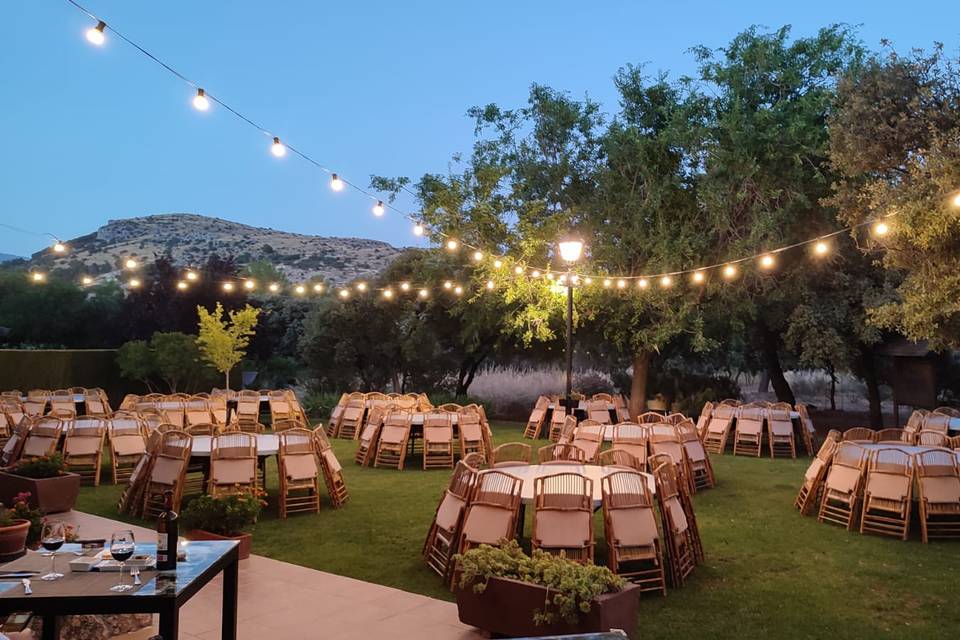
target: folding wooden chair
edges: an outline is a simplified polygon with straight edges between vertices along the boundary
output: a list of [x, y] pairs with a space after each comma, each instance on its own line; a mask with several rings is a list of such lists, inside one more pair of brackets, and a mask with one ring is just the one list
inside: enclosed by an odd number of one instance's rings
[[30, 430], [32, 419], [29, 416], [18, 424], [12, 431], [10, 436], [4, 444], [0, 458], [0, 466], [5, 467], [9, 466], [20, 459], [25, 442]]
[[115, 415], [107, 421], [107, 436], [110, 448], [112, 480], [114, 484], [129, 480], [131, 473], [146, 451], [145, 428], [139, 418], [133, 416], [127, 417]]
[[564, 472], [548, 476], [536, 477], [534, 485], [534, 509], [531, 542], [532, 549], [539, 549], [555, 555], [564, 554], [568, 559], [584, 564], [591, 564], [593, 560], [594, 541], [593, 530], [593, 481], [578, 473]]
[[671, 586], [680, 587], [695, 568], [696, 559], [685, 510], [680, 499], [679, 482], [675, 473], [673, 464], [667, 460], [653, 467], [653, 474], [656, 480], [657, 496], [666, 546]]
[[556, 443], [563, 443], [568, 444], [572, 441], [574, 432], [578, 423], [575, 415], [571, 414], [565, 416], [560, 424], [556, 426], [556, 431], [553, 423], [551, 426], [550, 441]]
[[166, 492], [172, 493], [174, 511], [179, 511], [183, 492], [183, 481], [192, 448], [192, 437], [181, 431], [169, 431], [160, 435], [160, 439], [156, 451], [152, 456], [152, 462], [143, 492], [143, 506], [141, 512], [144, 519], [156, 519], [164, 509]]
[[51, 393], [47, 390], [33, 389], [27, 392], [26, 399], [22, 402], [23, 409], [26, 415], [32, 417], [43, 415], [46, 411], [47, 404]]
[[796, 445], [793, 424], [790, 414], [790, 409], [770, 408], [767, 412], [768, 438], [770, 455], [772, 459], [778, 455], [796, 458]]
[[423, 469], [434, 468], [454, 468], [454, 451], [452, 414], [445, 412], [432, 412], [424, 414], [423, 423]]
[[526, 466], [530, 464], [532, 452], [532, 447], [528, 444], [516, 442], [518, 443], [506, 443], [499, 446], [492, 450], [491, 467], [496, 468]]
[[715, 487], [715, 476], [709, 456], [698, 436], [695, 425], [690, 420], [676, 425], [676, 430], [684, 449], [689, 466], [693, 483], [696, 490]]
[[449, 581], [453, 562], [453, 557], [456, 550], [470, 493], [476, 481], [476, 471], [462, 461], [457, 464], [450, 481], [442, 495], [424, 543], [422, 554], [428, 566], [443, 579], [445, 583]]
[[187, 428], [196, 425], [205, 425], [213, 423], [213, 418], [208, 398], [194, 396], [185, 403], [184, 410], [184, 427]]
[[881, 443], [913, 443], [914, 439], [912, 435], [907, 433], [903, 428], [884, 428], [876, 432], [876, 442]]
[[697, 490], [692, 477], [693, 475], [689, 459], [676, 427], [668, 424], [650, 424], [649, 429], [649, 437], [648, 442], [651, 454], [667, 454], [675, 466], [675, 471], [680, 481], [686, 485], [692, 493]]
[[608, 551], [608, 565], [611, 571], [639, 585], [642, 592], [657, 591], [666, 596], [666, 585], [661, 542], [654, 511], [653, 500], [644, 475], [630, 471], [619, 471], [603, 477], [601, 484], [605, 534]]
[[69, 390], [63, 389], [59, 389], [52, 392], [49, 398], [49, 412], [56, 412], [60, 415], [69, 415], [76, 416], [77, 409], [74, 394]]
[[627, 407], [622, 396], [618, 394], [613, 396], [612, 403], [613, 403], [618, 422], [630, 422], [631, 418]]
[[365, 412], [365, 400], [354, 398], [350, 398], [341, 415], [339, 421], [339, 425], [335, 437], [343, 439], [356, 439], [361, 429]]
[[860, 534], [867, 532], [896, 537], [906, 541], [909, 531], [910, 513], [912, 505], [913, 471], [914, 473], [913, 456], [895, 448], [887, 448], [874, 451], [869, 460], [864, 487], [864, 496], [860, 527]]
[[602, 399], [595, 399], [587, 402], [587, 417], [591, 420], [603, 425], [608, 425], [612, 423], [610, 417], [610, 411], [611, 401]]
[[639, 471], [643, 470], [644, 466], [634, 455], [623, 449], [615, 447], [599, 453], [598, 461], [601, 466], [610, 466]]
[[465, 514], [458, 545], [458, 552], [462, 554], [472, 548], [481, 544], [497, 545], [501, 540], [514, 538], [521, 497], [522, 480], [500, 470], [487, 470], [477, 474]]
[[385, 412], [379, 408], [371, 408], [368, 412], [359, 438], [354, 460], [356, 464], [368, 467], [377, 449], [377, 444], [385, 416]]
[[814, 451], [816, 447], [816, 442], [817, 438], [814, 424], [810, 416], [806, 405], [802, 403], [796, 403], [795, 409], [799, 417], [802, 439], [807, 455], [814, 455]]
[[70, 472], [77, 473], [81, 476], [81, 481], [92, 481], [93, 486], [99, 486], [102, 456], [106, 426], [102, 419], [94, 416], [82, 416], [73, 420], [66, 432], [63, 449], [65, 466]]
[[698, 436], [702, 442], [705, 437], [707, 428], [711, 418], [714, 406], [712, 402], [707, 401], [701, 410], [696, 423], [696, 428]]
[[711, 454], [722, 455], [726, 449], [727, 443], [736, 413], [736, 408], [730, 405], [721, 404], [714, 408], [713, 413], [707, 426], [705, 436], [703, 441], [706, 451]]
[[638, 416], [637, 422], [641, 424], [656, 424], [665, 422], [665, 416], [655, 411], [647, 411]]
[[458, 414], [458, 434], [460, 445], [461, 457], [464, 457], [470, 453], [474, 452], [478, 452], [487, 457], [489, 452], [485, 449], [483, 427], [479, 413], [470, 413], [462, 412]]
[[618, 424], [613, 426], [612, 444], [614, 448], [621, 449], [632, 455], [641, 465], [640, 470], [646, 470], [646, 460], [648, 453], [648, 440], [649, 432], [647, 426], [627, 422]]
[[301, 428], [292, 428], [279, 433], [278, 465], [279, 477], [279, 518], [285, 518], [292, 512], [320, 512], [319, 474], [314, 437], [312, 431]]
[[960, 538], [960, 472], [956, 453], [948, 450], [930, 450], [919, 453], [916, 458], [917, 480], [920, 507], [919, 512], [922, 541], [926, 543], [933, 539]]
[[924, 409], [915, 409], [910, 415], [906, 424], [904, 427], [904, 431], [908, 439], [907, 441], [912, 443], [915, 439], [916, 433], [920, 431], [923, 426], [924, 419], [930, 412]]
[[87, 390], [84, 394], [84, 408], [86, 416], [101, 418], [108, 418], [112, 412], [105, 393], [100, 389]]
[[402, 470], [404, 466], [410, 432], [411, 415], [407, 413], [394, 411], [388, 414], [381, 430], [374, 463], [374, 467], [387, 467]]
[[556, 401], [550, 415], [550, 419], [549, 438], [551, 442], [559, 442], [563, 431], [567, 428], [570, 421], [572, 421], [572, 425], [576, 426], [577, 420], [574, 414], [566, 414], [563, 407]]
[[824, 479], [837, 447], [837, 441], [828, 438], [824, 440], [823, 444], [806, 471], [804, 477], [804, 481], [793, 506], [800, 510], [801, 515], [809, 515], [811, 508], [818, 503]]
[[349, 394], [343, 393], [338, 402], [333, 408], [325, 430], [326, 434], [329, 438], [333, 438], [337, 437], [340, 424], [340, 420], [349, 400]]
[[819, 521], [843, 525], [848, 531], [852, 530], [857, 514], [857, 510], [862, 491], [863, 478], [868, 452], [852, 442], [842, 442], [837, 447], [825, 480], [818, 517]]
[[214, 436], [211, 440], [210, 468], [207, 491], [213, 497], [240, 493], [255, 493], [257, 488], [258, 461], [256, 435], [249, 433], [237, 431]]
[[544, 396], [540, 396], [528, 419], [524, 432], [523, 437], [535, 440], [539, 438], [546, 416], [548, 404], [548, 399]]
[[162, 401], [159, 411], [162, 416], [164, 423], [173, 425], [178, 429], [182, 429], [186, 426], [184, 406], [183, 400], [175, 396], [170, 396]]
[[945, 432], [922, 429], [917, 433], [916, 440], [916, 444], [921, 446], [940, 447], [949, 447], [950, 439]]
[[876, 432], [872, 429], [860, 427], [851, 428], [844, 432], [842, 437], [844, 442], [854, 442], [871, 443], [876, 441]]
[[235, 428], [239, 431], [247, 433], [260, 433], [264, 431], [264, 426], [260, 421], [260, 407], [261, 395], [260, 391], [246, 389], [238, 392], [237, 398], [236, 409], [234, 413], [232, 422]]
[[573, 439], [571, 444], [580, 448], [584, 451], [584, 456], [587, 462], [596, 462], [603, 439], [604, 431], [605, 427], [593, 420], [584, 420], [579, 423], [575, 429]]
[[737, 417], [734, 438], [734, 455], [748, 455], [760, 458], [761, 452], [764, 422], [766, 410], [759, 407], [741, 406]]
[[538, 463], [543, 464], [586, 464], [584, 450], [572, 444], [557, 443], [542, 447], [537, 451]]
[[49, 456], [56, 452], [65, 422], [59, 418], [51, 416], [34, 417], [30, 422], [30, 429], [24, 442], [20, 457], [26, 459]]

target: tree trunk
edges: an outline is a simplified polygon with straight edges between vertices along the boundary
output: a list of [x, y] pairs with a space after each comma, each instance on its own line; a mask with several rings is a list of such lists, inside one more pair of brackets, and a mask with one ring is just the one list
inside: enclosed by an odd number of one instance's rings
[[227, 369], [225, 373], [225, 390], [229, 392], [230, 386], [229, 377], [230, 373], [230, 369]]
[[829, 369], [830, 381], [830, 402], [831, 410], [836, 410], [836, 390], [837, 378], [835, 369], [832, 364]]
[[647, 404], [647, 382], [651, 353], [648, 351], [642, 351], [634, 356], [630, 398], [628, 407], [631, 417], [635, 419], [646, 410]]
[[879, 383], [874, 364], [873, 354], [871, 349], [864, 345], [860, 345], [860, 365], [867, 388], [869, 404], [869, 413], [870, 427], [874, 429], [879, 429], [883, 428], [883, 421], [881, 401], [879, 389]]
[[778, 401], [787, 402], [792, 405], [796, 403], [794, 395], [784, 374], [780, 361], [778, 347], [778, 336], [763, 324], [760, 329], [762, 341], [762, 352], [764, 364]]

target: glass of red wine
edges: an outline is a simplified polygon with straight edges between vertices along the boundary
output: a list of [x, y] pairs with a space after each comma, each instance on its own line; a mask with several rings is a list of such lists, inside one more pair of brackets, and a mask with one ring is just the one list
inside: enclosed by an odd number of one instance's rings
[[110, 545], [110, 551], [112, 558], [120, 562], [120, 582], [110, 588], [111, 591], [118, 592], [124, 592], [133, 588], [133, 584], [125, 584], [123, 574], [125, 563], [134, 553], [135, 549], [135, 539], [132, 530], [122, 530], [113, 533]]
[[41, 580], [50, 581], [60, 579], [64, 577], [63, 573], [58, 573], [55, 566], [56, 556], [56, 551], [64, 544], [66, 536], [66, 531], [64, 523], [60, 522], [45, 522], [42, 529], [40, 542], [43, 548], [51, 553], [51, 570], [48, 574], [41, 576]]

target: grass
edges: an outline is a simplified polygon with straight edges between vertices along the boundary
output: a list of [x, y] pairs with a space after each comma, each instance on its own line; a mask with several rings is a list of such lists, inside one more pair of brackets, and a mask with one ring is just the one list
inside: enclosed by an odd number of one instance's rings
[[[860, 535], [801, 516], [791, 507], [808, 460], [745, 459], [726, 455], [713, 457], [719, 487], [696, 495], [695, 507], [707, 558], [683, 588], [668, 591], [667, 598], [645, 597], [640, 605], [639, 634], [645, 638], [680, 638], [706, 634], [710, 637], [845, 638], [953, 638], [960, 623], [957, 587], [960, 570], [960, 545], [953, 543], [920, 544]], [[254, 552], [268, 557], [448, 600], [453, 598], [420, 560], [421, 545], [449, 471], [422, 471], [414, 465], [403, 472], [357, 467], [352, 461], [355, 443], [337, 440], [332, 444], [342, 464], [351, 499], [347, 506], [334, 512], [326, 502], [320, 515], [298, 515], [281, 522], [272, 505], [255, 528]], [[117, 519], [115, 505], [121, 489], [109, 485], [82, 489], [77, 509]], [[495, 443], [519, 440], [522, 425], [501, 422], [493, 426]], [[602, 562], [606, 553], [599, 514], [597, 559]], [[276, 491], [276, 469], [268, 471], [269, 490]]]

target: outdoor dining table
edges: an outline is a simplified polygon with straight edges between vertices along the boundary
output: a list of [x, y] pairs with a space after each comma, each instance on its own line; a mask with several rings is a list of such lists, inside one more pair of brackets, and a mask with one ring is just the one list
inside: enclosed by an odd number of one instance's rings
[[[277, 455], [279, 450], [279, 435], [275, 433], [267, 434], [263, 433], [255, 434], [257, 445], [257, 455], [262, 458]], [[191, 457], [200, 457], [209, 458], [211, 454], [212, 436], [196, 435], [192, 436]]]
[[943, 447], [939, 447], [923, 445], [918, 445], [895, 442], [862, 442], [852, 441], [850, 442], [870, 451], [875, 451], [881, 449], [896, 449], [910, 455], [917, 455], [926, 451], [939, 450], [950, 451], [955, 454], [960, 462], [960, 451], [952, 451]]
[[[26, 595], [20, 579], [10, 580], [0, 579], [0, 615], [8, 615], [15, 612], [30, 611], [43, 619], [41, 640], [55, 640], [59, 638], [59, 615], [155, 613], [159, 615], [159, 635], [165, 640], [178, 639], [179, 609], [218, 574], [223, 573], [221, 620], [221, 640], [235, 640], [237, 636], [238, 586], [239, 553], [237, 541], [198, 541], [189, 543], [186, 560], [179, 562], [175, 572], [158, 572], [154, 570], [141, 570], [142, 585], [122, 593], [111, 592], [110, 587], [120, 580], [119, 572], [65, 572], [65, 577], [55, 581], [31, 580], [32, 595]], [[50, 558], [30, 551], [26, 556], [0, 566], [0, 572], [23, 571], [46, 572], [50, 566]], [[156, 545], [137, 543], [136, 554], [156, 555]], [[80, 545], [66, 544], [61, 551], [80, 551]], [[59, 558], [59, 562], [65, 564], [71, 555]]]

